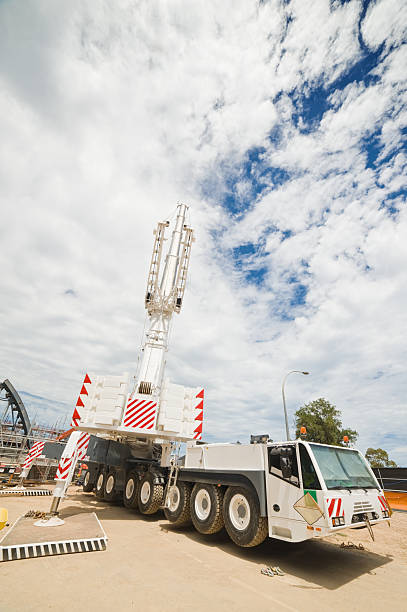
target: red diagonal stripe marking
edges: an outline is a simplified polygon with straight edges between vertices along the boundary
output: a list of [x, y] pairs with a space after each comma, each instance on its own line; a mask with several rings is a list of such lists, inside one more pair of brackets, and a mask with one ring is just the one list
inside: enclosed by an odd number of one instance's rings
[[336, 516], [340, 516], [341, 514], [341, 510], [342, 502], [341, 498], [338, 498], [337, 508], [337, 512]]
[[148, 405], [152, 403], [152, 401], [146, 402], [146, 400], [139, 400], [137, 404], [131, 407], [130, 410], [127, 411], [126, 416], [127, 416], [131, 415], [135, 413], [135, 411], [141, 410], [148, 406]]
[[150, 409], [147, 413], [140, 417], [137, 417], [132, 423], [132, 427], [138, 427], [148, 419], [152, 417], [151, 416], [155, 415], [155, 410], [154, 408], [150, 408]]
[[79, 450], [83, 448], [84, 446], [88, 444], [88, 440], [84, 439], [86, 440], [83, 440], [79, 445], [78, 443], [77, 449]]
[[[134, 415], [126, 424], [125, 422], [125, 426], [130, 427], [134, 427], [136, 422], [139, 422], [140, 418], [142, 421], [144, 417], [145, 416], [149, 416], [152, 412], [150, 411], [154, 411], [153, 406], [146, 410], [148, 411], [144, 412], [143, 411], [143, 415], [138, 415], [140, 414]], [[149, 413], [146, 415], [146, 412]]]
[[80, 394], [81, 395], [83, 394], [88, 395], [88, 393], [85, 386], [83, 385], [81, 389]]
[[62, 473], [66, 471], [70, 467], [71, 463], [70, 462], [68, 463], [63, 465], [59, 467], [59, 471]]
[[378, 498], [381, 504], [383, 510], [387, 510], [387, 504], [385, 498], [383, 496], [379, 496]]
[[151, 419], [144, 423], [140, 428], [145, 429], [151, 429], [153, 426], [155, 418], [155, 414]]
[[201, 422], [194, 431], [194, 432], [201, 433], [202, 433], [202, 422]]
[[138, 420], [140, 418], [148, 412], [155, 408], [156, 404], [151, 405], [153, 406], [144, 406], [141, 408], [135, 413], [130, 417], [126, 419], [124, 424], [127, 425], [131, 423], [129, 422], [134, 422], [134, 420]]
[[155, 417], [155, 409], [153, 408], [146, 414], [141, 418], [137, 418], [133, 424], [131, 425], [134, 427], [140, 427], [143, 423], [154, 415]]
[[70, 466], [71, 465], [68, 465], [62, 469], [59, 470], [59, 473], [61, 477], [63, 477], [68, 473]]
[[199, 415], [195, 417], [195, 420], [203, 421], [203, 410]]
[[203, 399], [200, 403], [199, 401], [199, 405], [198, 403], [195, 407], [196, 410], [203, 410]]
[[335, 501], [337, 500], [333, 499], [332, 499], [328, 508], [329, 517], [333, 516], [332, 515], [333, 509], [334, 509]]
[[91, 384], [91, 381], [87, 373], [84, 380], [84, 384], [89, 383]]
[[126, 412], [125, 419], [128, 419], [132, 417], [139, 409], [142, 410], [145, 406], [144, 400], [141, 400], [140, 402], [131, 408]]
[[202, 389], [196, 396], [196, 398], [202, 398], [203, 400], [204, 396], [204, 389]]
[[124, 425], [127, 426], [132, 426], [132, 424], [144, 415], [151, 410], [151, 406], [150, 408], [143, 412], [142, 414], [138, 413], [133, 415], [124, 422]]
[[127, 409], [131, 408], [135, 403], [144, 401], [146, 400], [141, 400], [138, 398], [133, 399], [135, 400], [130, 400], [127, 405]]

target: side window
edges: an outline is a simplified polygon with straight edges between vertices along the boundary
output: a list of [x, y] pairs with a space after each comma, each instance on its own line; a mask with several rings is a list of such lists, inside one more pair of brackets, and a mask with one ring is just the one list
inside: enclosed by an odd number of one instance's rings
[[289, 483], [299, 487], [299, 479], [298, 466], [296, 454], [296, 449], [294, 445], [290, 447], [294, 453], [290, 456], [291, 472], [291, 477], [287, 479], [283, 477], [282, 472], [280, 460], [280, 452], [283, 447], [272, 447], [268, 449], [269, 463], [269, 472], [273, 475], [284, 480]]
[[301, 467], [304, 490], [305, 489], [321, 490], [321, 486], [313, 464], [306, 448], [303, 444], [299, 444]]

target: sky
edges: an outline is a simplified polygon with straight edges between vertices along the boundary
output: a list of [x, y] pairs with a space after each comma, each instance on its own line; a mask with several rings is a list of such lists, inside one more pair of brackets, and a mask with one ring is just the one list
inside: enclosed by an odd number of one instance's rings
[[70, 417], [85, 373], [110, 374], [135, 373], [145, 319], [144, 296], [155, 225], [173, 213], [179, 200], [190, 205], [190, 222], [196, 232], [183, 308], [174, 321], [166, 372], [174, 383], [205, 387], [205, 441], [249, 441], [250, 434], [267, 433], [276, 441], [285, 437], [281, 392], [282, 378], [292, 370], [308, 370], [310, 375], [291, 374], [285, 385], [290, 427], [297, 407], [323, 396], [340, 409], [344, 426], [359, 431], [358, 449], [383, 447], [399, 465], [407, 465], [406, 363], [407, 297], [406, 123], [407, 5], [403, 0], [227, 1], [71, 0], [0, 0], [0, 271], [0, 379], [9, 378], [38, 422], [54, 423]]

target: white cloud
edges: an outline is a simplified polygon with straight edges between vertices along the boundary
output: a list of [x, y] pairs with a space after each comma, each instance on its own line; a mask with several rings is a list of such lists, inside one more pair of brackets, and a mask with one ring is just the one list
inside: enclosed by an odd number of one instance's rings
[[376, 0], [368, 8], [362, 27], [362, 33], [365, 43], [370, 47], [375, 50], [383, 43], [388, 47], [394, 44], [399, 44], [405, 41], [406, 36], [407, 12], [407, 7], [404, 2], [397, 0]]
[[[406, 213], [399, 196], [391, 201], [401, 212], [390, 216], [382, 201], [402, 188], [406, 161], [401, 149], [405, 120], [403, 78], [404, 48], [393, 48], [400, 39], [394, 6], [387, 2], [373, 4], [361, 26], [365, 42], [374, 49], [385, 39], [389, 51], [372, 73], [372, 83], [351, 82], [343, 89], [335, 89], [335, 80], [363, 58], [358, 40], [359, 2], [340, 4], [321, 0], [311, 7], [300, 1], [291, 3], [221, 2], [121, 3], [3, 2], [0, 7], [0, 192], [2, 211], [0, 264], [2, 275], [0, 375], [9, 378], [18, 389], [72, 405], [85, 370], [110, 373], [135, 370], [144, 317], [143, 297], [154, 226], [182, 200], [191, 203], [191, 219], [197, 233], [183, 313], [175, 320], [167, 369], [173, 379], [188, 385], [203, 384], [207, 390], [206, 433], [219, 439], [246, 439], [251, 432], [269, 431], [275, 440], [283, 435], [280, 380], [289, 369], [309, 369], [313, 376], [290, 378], [286, 388], [290, 414], [302, 402], [324, 395], [342, 409], [344, 423], [359, 430], [361, 447], [380, 445], [383, 435], [398, 461], [404, 461], [399, 436], [406, 429], [405, 406], [405, 273]], [[309, 127], [299, 115], [314, 86], [331, 93], [326, 110]], [[366, 140], [374, 136], [384, 149], [376, 164], [367, 165]], [[258, 194], [252, 182], [270, 167], [285, 170], [287, 178], [264, 174], [264, 192]], [[234, 265], [231, 250], [251, 242], [258, 248]], [[264, 151], [258, 166], [245, 173], [247, 152], [256, 147]], [[220, 201], [231, 188], [241, 213], [233, 216]], [[246, 273], [263, 267], [266, 271], [262, 285], [248, 282]], [[298, 283], [306, 287], [305, 305], [292, 303]]]

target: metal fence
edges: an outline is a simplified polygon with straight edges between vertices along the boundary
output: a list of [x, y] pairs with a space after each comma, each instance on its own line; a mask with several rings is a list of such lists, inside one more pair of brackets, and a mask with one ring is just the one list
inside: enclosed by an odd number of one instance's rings
[[407, 468], [372, 468], [378, 480], [382, 487], [384, 491], [400, 492], [407, 493]]

